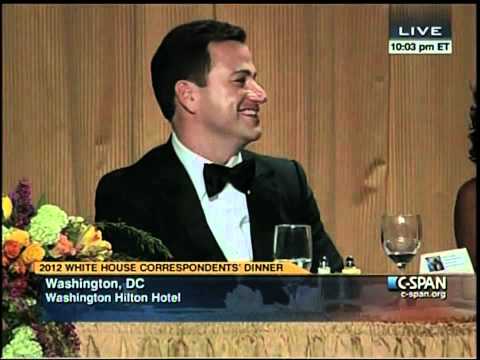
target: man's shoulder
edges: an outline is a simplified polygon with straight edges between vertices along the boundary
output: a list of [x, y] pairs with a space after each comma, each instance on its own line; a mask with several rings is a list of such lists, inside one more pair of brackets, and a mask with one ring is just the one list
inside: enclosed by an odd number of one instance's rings
[[141, 182], [145, 177], [149, 177], [151, 172], [161, 166], [163, 158], [168, 154], [168, 143], [165, 143], [150, 150], [139, 159], [130, 165], [113, 170], [103, 175], [99, 182], [99, 186], [113, 186], [116, 184], [122, 184], [122, 186], [127, 186], [132, 183]]
[[299, 167], [301, 168], [301, 165], [295, 160], [283, 157], [279, 157], [261, 154], [248, 150], [244, 150], [244, 154], [246, 158], [254, 158], [259, 167], [263, 170], [270, 171], [280, 172], [282, 173], [286, 172], [288, 173], [293, 171], [297, 172]]
[[243, 150], [244, 155], [248, 158], [252, 157], [253, 158], [254, 158], [256, 162], [258, 162], [271, 166], [289, 166], [292, 164], [293, 160], [288, 158], [283, 157], [279, 157], [268, 155], [262, 154], [249, 150]]

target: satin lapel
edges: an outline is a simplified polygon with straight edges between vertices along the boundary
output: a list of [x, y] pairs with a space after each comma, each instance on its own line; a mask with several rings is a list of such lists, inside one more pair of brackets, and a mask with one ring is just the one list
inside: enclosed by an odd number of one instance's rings
[[[273, 259], [273, 242], [274, 228], [280, 218], [278, 205], [279, 193], [276, 182], [274, 180], [274, 171], [267, 168], [262, 161], [256, 161], [256, 173], [254, 182], [249, 195], [247, 195], [247, 202], [249, 211], [251, 239], [252, 239], [253, 257], [255, 261], [268, 261]], [[244, 159], [257, 158], [252, 152], [244, 151], [242, 155]]]
[[172, 241], [182, 241], [181, 234], [186, 234], [187, 239], [183, 239], [182, 251], [185, 255], [181, 257], [187, 260], [191, 257], [192, 260], [209, 260], [222, 261], [227, 260], [217, 243], [209, 227], [193, 184], [188, 174], [175, 153], [170, 139], [161, 157], [157, 162], [158, 168], [165, 169], [163, 173], [156, 173], [152, 180], [155, 186], [162, 190], [157, 193], [157, 198], [158, 204], [173, 214], [172, 219], [176, 223], [172, 226], [178, 234], [179, 238]]

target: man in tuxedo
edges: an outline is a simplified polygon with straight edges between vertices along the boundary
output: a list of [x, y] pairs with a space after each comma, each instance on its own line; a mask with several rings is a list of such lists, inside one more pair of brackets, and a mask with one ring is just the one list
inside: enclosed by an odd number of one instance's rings
[[246, 145], [261, 138], [262, 130], [259, 114], [261, 106], [267, 102], [267, 93], [256, 80], [257, 72], [249, 49], [245, 44], [246, 33], [240, 27], [212, 20], [203, 20], [180, 25], [167, 34], [152, 59], [151, 70], [154, 92], [163, 114], [172, 125], [172, 134], [168, 142], [150, 151], [134, 164], [107, 174], [100, 180], [96, 194], [96, 221], [121, 221], [149, 232], [161, 239], [171, 252], [175, 261], [223, 261], [227, 260], [272, 261], [274, 230], [276, 224], [310, 224], [312, 229], [313, 247], [312, 270], [316, 269], [320, 258], [326, 255], [333, 270], [338, 272], [343, 266], [342, 259], [324, 228], [317, 205], [301, 165], [297, 161], [263, 156], [243, 149]]

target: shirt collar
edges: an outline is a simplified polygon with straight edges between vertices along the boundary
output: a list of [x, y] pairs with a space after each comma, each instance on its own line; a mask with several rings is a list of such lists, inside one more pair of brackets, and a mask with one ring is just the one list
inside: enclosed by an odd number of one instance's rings
[[[203, 174], [203, 170], [204, 164], [212, 163], [212, 161], [205, 158], [189, 149], [179, 140], [174, 131], [172, 131], [172, 145], [174, 150], [190, 177], [200, 200], [207, 195]], [[240, 152], [239, 153], [231, 157], [225, 166], [232, 167], [242, 162], [242, 156]]]

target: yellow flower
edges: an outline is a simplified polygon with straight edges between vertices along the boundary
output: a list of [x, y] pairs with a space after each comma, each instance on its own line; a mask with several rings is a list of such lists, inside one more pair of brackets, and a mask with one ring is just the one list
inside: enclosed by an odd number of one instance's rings
[[13, 240], [17, 242], [22, 246], [26, 247], [30, 245], [30, 237], [28, 232], [19, 229], [15, 229], [7, 235], [7, 240]]
[[97, 241], [102, 239], [102, 234], [100, 230], [96, 230], [94, 226], [90, 226], [84, 234], [81, 239], [79, 243], [83, 245], [83, 247], [88, 247], [93, 243]]
[[102, 232], [91, 225], [84, 234], [81, 239], [77, 247], [80, 256], [85, 257], [91, 258], [102, 261], [107, 257], [111, 256], [112, 252], [112, 248], [111, 244], [107, 241], [102, 239]]
[[81, 251], [81, 254], [92, 256], [94, 256], [98, 254], [105, 254], [109, 253], [112, 249], [112, 248], [111, 244], [107, 241], [103, 240], [99, 240], [92, 243], [87, 246], [84, 246]]
[[21, 254], [21, 258], [25, 264], [29, 264], [36, 261], [40, 261], [44, 258], [45, 254], [45, 251], [41, 245], [37, 243], [33, 243], [27, 247]]
[[4, 219], [9, 219], [12, 213], [13, 209], [13, 205], [11, 199], [7, 196], [3, 196], [2, 199], [2, 210]]

